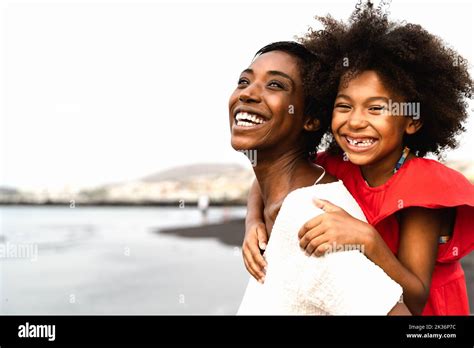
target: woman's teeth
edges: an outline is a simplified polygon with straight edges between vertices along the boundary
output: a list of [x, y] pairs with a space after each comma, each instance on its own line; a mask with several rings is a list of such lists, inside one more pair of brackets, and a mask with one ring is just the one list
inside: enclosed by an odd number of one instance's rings
[[366, 138], [356, 139], [348, 137], [346, 137], [346, 138], [350, 145], [361, 147], [367, 147], [372, 145], [375, 141], [375, 139], [371, 138]]
[[266, 120], [256, 115], [251, 114], [244, 112], [240, 112], [238, 113], [237, 113], [235, 118], [236, 122], [236, 125], [240, 126], [249, 127], [255, 126], [257, 124], [261, 124], [266, 123]]

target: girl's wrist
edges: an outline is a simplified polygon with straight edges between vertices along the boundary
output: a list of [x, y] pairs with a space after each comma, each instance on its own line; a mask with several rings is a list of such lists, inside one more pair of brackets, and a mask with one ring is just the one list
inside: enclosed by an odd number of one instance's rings
[[368, 257], [372, 256], [374, 251], [376, 248], [378, 233], [372, 226], [367, 224], [368, 226], [367, 231], [364, 235], [364, 241], [363, 239], [364, 249], [364, 254]]

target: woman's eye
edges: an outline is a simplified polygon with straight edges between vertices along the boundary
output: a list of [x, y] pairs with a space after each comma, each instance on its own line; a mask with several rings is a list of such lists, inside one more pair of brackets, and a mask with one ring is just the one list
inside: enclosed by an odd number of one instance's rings
[[282, 84], [279, 82], [273, 81], [269, 83], [269, 85], [270, 87], [283, 88], [283, 84]]
[[244, 85], [248, 84], [248, 80], [244, 78], [240, 78], [238, 81], [238, 85]]
[[335, 107], [336, 108], [347, 110], [351, 108], [351, 106], [346, 104], [336, 104]]

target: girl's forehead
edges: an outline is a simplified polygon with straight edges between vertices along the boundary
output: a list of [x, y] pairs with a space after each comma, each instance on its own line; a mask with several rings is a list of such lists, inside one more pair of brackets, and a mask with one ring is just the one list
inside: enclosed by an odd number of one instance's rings
[[386, 83], [378, 72], [372, 70], [368, 70], [360, 73], [353, 77], [349, 76], [343, 76], [339, 87], [339, 91], [346, 91], [357, 92], [358, 94], [371, 93], [375, 93], [388, 96], [392, 94], [388, 85], [386, 87]]

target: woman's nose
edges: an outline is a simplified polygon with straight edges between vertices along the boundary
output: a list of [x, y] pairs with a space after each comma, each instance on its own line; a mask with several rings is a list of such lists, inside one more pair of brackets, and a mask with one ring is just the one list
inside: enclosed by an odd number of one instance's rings
[[242, 90], [239, 96], [239, 99], [241, 102], [250, 103], [254, 102], [257, 103], [261, 101], [261, 91], [259, 87], [255, 84], [251, 84]]

